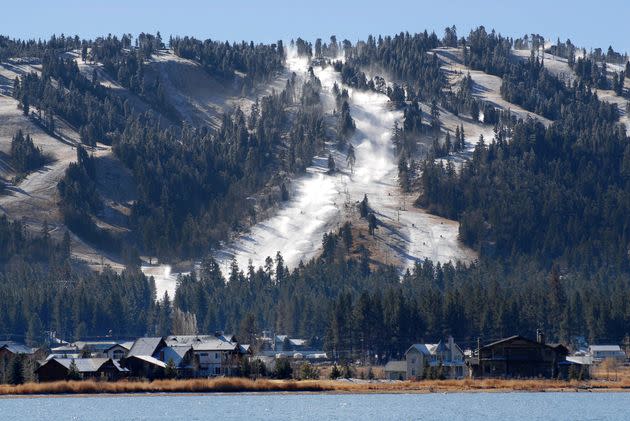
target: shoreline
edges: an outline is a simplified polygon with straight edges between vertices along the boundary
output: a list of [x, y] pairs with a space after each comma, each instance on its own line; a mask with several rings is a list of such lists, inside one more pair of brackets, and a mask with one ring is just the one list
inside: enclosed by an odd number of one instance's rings
[[593, 380], [589, 381], [531, 380], [484, 379], [405, 381], [385, 382], [381, 381], [345, 380], [253, 380], [238, 378], [220, 378], [216, 379], [175, 380], [100, 382], [91, 380], [81, 381], [66, 381], [46, 383], [29, 383], [21, 385], [0, 385], [0, 399], [67, 397], [101, 397], [182, 396], [223, 395], [246, 394], [254, 395], [293, 394], [395, 394], [466, 393], [629, 393], [630, 385], [629, 380], [617, 381]]

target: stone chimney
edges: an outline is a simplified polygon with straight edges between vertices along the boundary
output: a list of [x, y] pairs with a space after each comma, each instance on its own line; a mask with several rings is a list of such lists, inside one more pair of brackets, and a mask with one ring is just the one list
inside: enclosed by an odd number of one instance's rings
[[454, 361], [454, 348], [455, 344], [454, 343], [454, 339], [451, 334], [450, 336], [449, 334], [448, 339], [450, 362]]
[[537, 329], [536, 336], [536, 340], [538, 343], [545, 344], [545, 336], [542, 330], [541, 329]]

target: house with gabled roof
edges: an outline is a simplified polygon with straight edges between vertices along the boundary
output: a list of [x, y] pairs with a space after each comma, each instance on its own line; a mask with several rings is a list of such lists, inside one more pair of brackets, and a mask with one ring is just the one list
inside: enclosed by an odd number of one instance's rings
[[163, 361], [163, 350], [167, 345], [165, 341], [162, 337], [140, 337], [142, 338], [137, 338], [127, 353], [127, 357], [136, 356], [150, 356], [158, 359]]
[[121, 343], [117, 343], [104, 350], [104, 353], [107, 358], [111, 358], [115, 360], [119, 360], [124, 358], [128, 353], [133, 345], [134, 342], [123, 342]]
[[119, 362], [108, 358], [52, 358], [47, 360], [38, 367], [35, 372], [40, 382], [62, 381], [70, 378], [73, 363], [80, 379], [100, 379], [112, 381], [125, 377], [129, 374], [129, 370], [121, 366]]
[[595, 364], [599, 363], [607, 359], [611, 359], [623, 362], [626, 358], [625, 354], [619, 345], [613, 344], [615, 345], [589, 345], [588, 352], [592, 359]]
[[453, 338], [449, 336], [446, 342], [442, 341], [431, 344], [414, 344], [405, 352], [406, 366], [406, 378], [425, 378], [429, 374], [428, 370], [432, 370], [436, 373], [438, 372], [446, 378], [460, 378], [464, 377], [465, 367], [464, 354], [460, 347], [455, 343]]
[[168, 364], [171, 360], [176, 367], [180, 376], [185, 377], [190, 377], [194, 375], [195, 367], [195, 361], [192, 345], [181, 344], [183, 345], [176, 345], [168, 346], [163, 350], [164, 358], [164, 362]]
[[561, 366], [566, 363], [566, 358], [569, 350], [562, 344], [547, 344], [544, 339], [544, 335], [539, 331], [535, 340], [516, 335], [493, 342], [478, 348], [468, 362], [473, 377], [529, 378], [543, 377], [548, 378], [554, 378], [561, 375]]
[[167, 362], [168, 358], [173, 359], [180, 371], [192, 375], [215, 376], [235, 374], [240, 367], [241, 359], [250, 353], [248, 345], [239, 344], [236, 337], [219, 332], [214, 335], [172, 335], [165, 338], [166, 347], [164, 351], [164, 357], [163, 361]]
[[29, 347], [21, 343], [16, 342], [12, 341], [0, 341], [0, 358], [10, 358], [16, 355], [24, 355], [33, 356], [37, 350], [36, 348]]
[[165, 375], [166, 367], [166, 363], [150, 355], [129, 355], [120, 362], [130, 371], [130, 375], [135, 378], [145, 378], [150, 380], [163, 378]]

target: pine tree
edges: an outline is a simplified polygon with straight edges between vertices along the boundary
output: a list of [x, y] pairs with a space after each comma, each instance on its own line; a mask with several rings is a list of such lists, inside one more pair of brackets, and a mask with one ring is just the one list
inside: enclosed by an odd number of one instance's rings
[[74, 359], [73, 359], [70, 364], [68, 371], [67, 378], [69, 380], [81, 380], [81, 374], [78, 368]]
[[352, 226], [350, 222], [346, 222], [342, 226], [339, 231], [340, 236], [345, 245], [346, 251], [349, 251], [352, 246], [353, 242], [352, 230]]
[[165, 377], [168, 379], [173, 379], [178, 376], [177, 375], [177, 368], [173, 359], [169, 358], [165, 368]]
[[28, 346], [35, 347], [39, 346], [42, 342], [43, 326], [40, 317], [36, 314], [34, 314], [29, 321], [27, 333], [26, 338], [26, 342]]
[[9, 383], [14, 385], [18, 385], [24, 383], [23, 366], [23, 361], [24, 357], [19, 354], [11, 356], [8, 363], [7, 371], [8, 373], [7, 378]]
[[438, 130], [440, 126], [440, 119], [439, 121], [440, 114], [439, 109], [437, 103], [437, 101], [433, 100], [431, 104], [431, 123], [432, 127], [434, 130]]
[[460, 133], [459, 126], [456, 126], [455, 133], [455, 140], [453, 146], [454, 151], [457, 152], [461, 149]]
[[281, 199], [284, 203], [285, 202], [289, 200], [289, 192], [287, 188], [285, 183], [283, 182], [281, 185]]
[[367, 194], [364, 194], [364, 197], [360, 203], [360, 216], [363, 218], [367, 218], [369, 211], [368, 199]]
[[30, 103], [28, 95], [24, 95], [24, 96], [22, 99], [22, 106], [23, 114], [26, 116], [30, 115], [29, 114], [30, 107]]
[[349, 166], [352, 174], [353, 174], [353, 172], [354, 166], [356, 161], [355, 150], [352, 144], [350, 143], [348, 147], [347, 153], [346, 160], [347, 165]]
[[368, 216], [368, 224], [369, 233], [373, 236], [375, 235], [375, 231], [378, 227], [378, 221], [374, 213], [372, 211]]
[[336, 170], [336, 165], [333, 157], [332, 154], [329, 154], [327, 164], [329, 173], [334, 173]]
[[470, 108], [471, 118], [474, 120], [472, 121], [478, 122], [479, 120], [479, 113], [480, 113], [478, 101], [474, 100], [473, 100], [471, 104], [471, 110]]

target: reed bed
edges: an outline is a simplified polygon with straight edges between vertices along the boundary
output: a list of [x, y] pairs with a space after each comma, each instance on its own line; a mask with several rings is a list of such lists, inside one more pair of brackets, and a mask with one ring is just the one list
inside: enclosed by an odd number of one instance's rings
[[213, 393], [248, 392], [319, 392], [329, 390], [325, 388], [316, 381], [291, 381], [253, 380], [241, 378], [219, 378], [217, 379], [161, 380], [151, 381], [122, 381], [114, 382], [87, 380], [83, 381], [65, 381], [42, 383], [28, 383], [20, 385], [0, 385], [0, 395], [64, 394], [100, 394], [163, 393]]
[[630, 378], [617, 381], [604, 381], [600, 380], [590, 381], [529, 380], [481, 379], [405, 381], [311, 380], [304, 381], [231, 378], [208, 379], [137, 381], [126, 381], [112, 382], [88, 380], [82, 381], [65, 381], [45, 383], [29, 383], [21, 385], [0, 385], [0, 395], [95, 394], [173, 393], [227, 393], [250, 392], [318, 392], [355, 393], [432, 393], [455, 392], [496, 391], [564, 391], [587, 390], [619, 390], [630, 389]]

